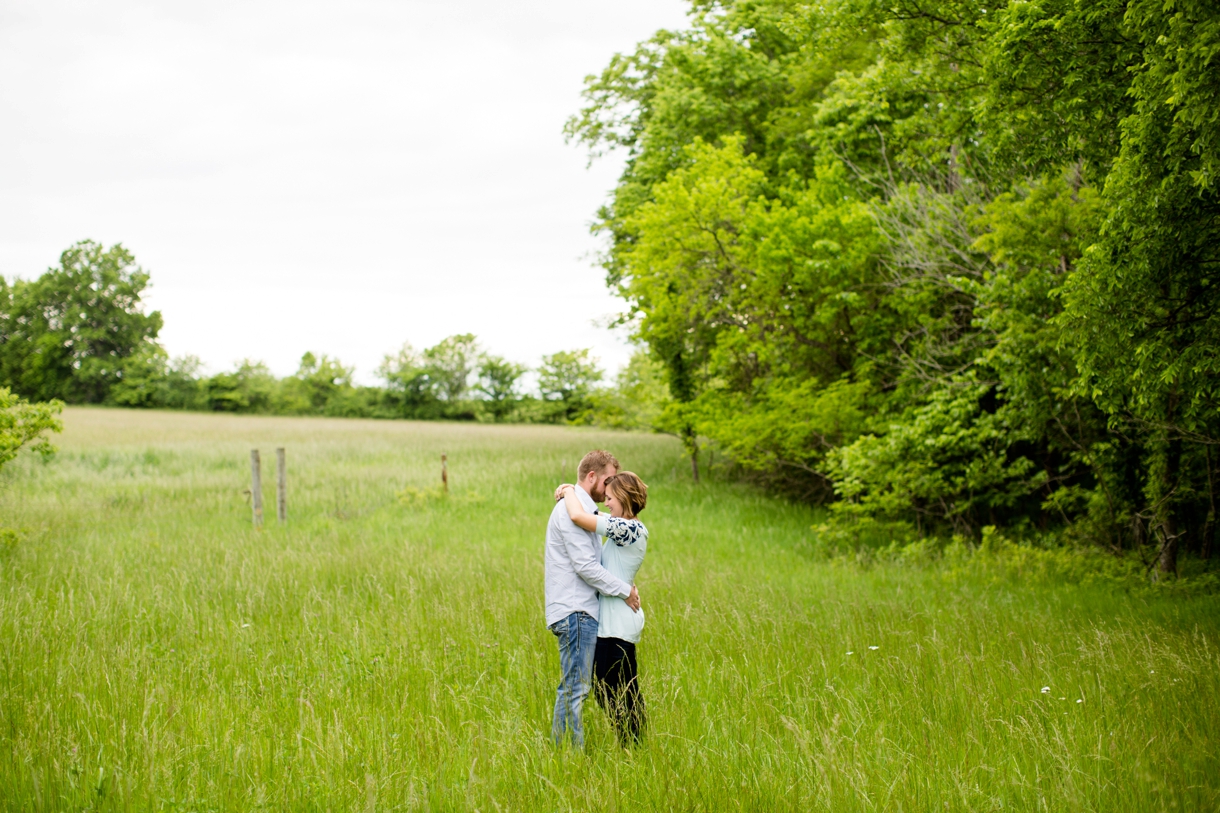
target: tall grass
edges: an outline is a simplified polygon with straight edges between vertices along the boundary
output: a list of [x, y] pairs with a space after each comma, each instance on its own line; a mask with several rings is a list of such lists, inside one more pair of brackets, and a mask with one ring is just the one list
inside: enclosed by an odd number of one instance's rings
[[[1214, 597], [1158, 597], [1103, 588], [943, 579], [934, 567], [869, 566], [816, 557], [815, 512], [724, 483], [689, 484], [677, 445], [668, 438], [550, 428], [248, 417], [69, 409], [59, 455], [49, 465], [25, 458], [0, 474], [0, 526], [17, 530], [17, 541], [0, 545], [0, 803], [6, 810], [938, 810], [1203, 810], [1220, 808], [1220, 610]], [[541, 541], [552, 490], [595, 445], [608, 447], [650, 483], [650, 551], [638, 581], [649, 613], [640, 655], [650, 729], [640, 747], [620, 751], [604, 717], [590, 704], [584, 753], [547, 742], [558, 666], [554, 637], [543, 627]], [[247, 495], [249, 448], [289, 450], [290, 523], [252, 530]], [[433, 495], [441, 452], [449, 454], [453, 491], [447, 499]]]

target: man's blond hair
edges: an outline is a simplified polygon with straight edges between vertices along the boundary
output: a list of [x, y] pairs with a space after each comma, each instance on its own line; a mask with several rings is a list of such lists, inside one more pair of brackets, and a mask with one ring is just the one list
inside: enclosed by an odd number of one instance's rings
[[590, 472], [596, 472], [600, 474], [604, 469], [611, 466], [617, 471], [619, 467], [619, 462], [611, 453], [598, 449], [589, 452], [581, 460], [578, 467], [578, 482], [582, 482]]

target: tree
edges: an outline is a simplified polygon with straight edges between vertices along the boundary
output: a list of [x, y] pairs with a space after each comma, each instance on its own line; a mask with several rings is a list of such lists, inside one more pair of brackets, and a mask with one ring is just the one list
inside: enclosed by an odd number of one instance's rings
[[1142, 458], [1144, 507], [1132, 517], [1137, 536], [1145, 532], [1158, 542], [1157, 560], [1161, 574], [1176, 573], [1178, 548], [1185, 539], [1206, 552], [1215, 528], [1211, 446], [1220, 441], [1220, 399], [1214, 385], [1220, 370], [1220, 193], [1215, 182], [1220, 163], [1220, 83], [1214, 62], [1220, 51], [1220, 7], [1205, 0], [1070, 2], [1044, 0], [1013, 5], [997, 16], [990, 109], [1014, 134], [1014, 157], [1032, 167], [1078, 155], [1103, 178], [1103, 221], [1095, 242], [1063, 284], [1062, 337], [1080, 371], [1073, 391], [1094, 401], [1107, 415], [1115, 433], [1135, 438], [1136, 459]]
[[1150, 434], [1146, 521], [1158, 545], [1159, 572], [1176, 574], [1178, 549], [1183, 536], [1197, 536], [1202, 544], [1203, 523], [1184, 523], [1184, 514], [1198, 487], [1187, 474], [1203, 469], [1208, 446], [1220, 443], [1220, 358], [1220, 187], [1200, 188], [1193, 179], [1209, 177], [1208, 156], [1192, 155], [1193, 134], [1178, 127], [1163, 88], [1141, 101], [1141, 112], [1125, 121], [1124, 149], [1107, 181], [1106, 195], [1111, 205], [1100, 239], [1064, 288], [1066, 310], [1063, 319], [1082, 373], [1078, 389], [1093, 398], [1117, 423], [1133, 421]]
[[265, 363], [245, 359], [239, 363], [234, 371], [220, 373], [205, 380], [204, 385], [207, 408], [216, 411], [261, 413], [273, 411], [278, 405], [277, 400], [280, 396], [281, 386]]
[[130, 366], [140, 367], [146, 357], [155, 352], [155, 340], [162, 325], [160, 312], [144, 313], [141, 298], [150, 276], [136, 265], [134, 255], [117, 244], [108, 249], [92, 241], [79, 242], [61, 254], [60, 265], [32, 281], [17, 280], [10, 286], [0, 282], [0, 380], [18, 394], [39, 402], [59, 398], [72, 403], [100, 403], [106, 400], [112, 387], [122, 380]]
[[469, 391], [472, 377], [479, 366], [482, 354], [474, 334], [453, 334], [423, 352], [423, 364], [439, 398], [452, 405], [463, 399]]
[[62, 432], [62, 423], [56, 416], [62, 412], [63, 404], [58, 401], [43, 403], [32, 403], [14, 394], [7, 387], [0, 387], [0, 467], [16, 457], [21, 448], [29, 444], [31, 449], [45, 457], [55, 452], [43, 432]]
[[627, 364], [618, 373], [612, 387], [595, 390], [591, 397], [592, 403], [591, 421], [596, 425], [628, 430], [660, 431], [659, 419], [670, 403], [665, 366], [650, 356], [646, 347], [638, 347], [632, 354]]
[[487, 355], [483, 357], [479, 367], [479, 379], [476, 389], [485, 396], [489, 410], [495, 421], [500, 422], [505, 420], [511, 412], [520, 396], [517, 390], [518, 381], [527, 371], [526, 367], [506, 360], [498, 356]]
[[123, 377], [111, 387], [105, 403], [128, 407], [151, 408], [208, 409], [208, 382], [199, 376], [203, 363], [195, 356], [187, 356], [171, 359], [160, 345], [149, 344], [131, 357], [125, 367]]
[[197, 356], [185, 355], [170, 360], [160, 381], [160, 391], [155, 402], [157, 406], [180, 409], [206, 409], [206, 396], [200, 374], [203, 368], [203, 363]]
[[978, 533], [984, 523], [1066, 530], [1118, 547], [1154, 540], [1161, 571], [1172, 572], [1179, 544], [1206, 554], [1217, 528], [1214, 447], [1220, 439], [1220, 284], [1220, 206], [1215, 179], [1220, 163], [1220, 7], [1202, 0], [1036, 0], [998, 5], [959, 0], [794, 4], [781, 0], [693, 3], [690, 31], [660, 32], [587, 82], [587, 105], [566, 130], [592, 150], [625, 149], [625, 168], [594, 229], [609, 238], [603, 261], [608, 285], [628, 303], [622, 317], [665, 370], [671, 399], [654, 424], [682, 436], [694, 460], [700, 438], [710, 439], [742, 466], [797, 494], [920, 525], [923, 531]]
[[353, 368], [345, 366], [338, 360], [324, 354], [317, 356], [307, 351], [302, 357], [298, 370], [294, 376], [286, 382], [286, 396], [293, 401], [298, 411], [317, 414], [327, 413], [331, 404], [354, 389], [352, 382]]
[[590, 397], [595, 385], [603, 379], [604, 373], [597, 365], [597, 359], [590, 356], [590, 349], [570, 350], [543, 356], [539, 371], [539, 390], [543, 400], [556, 404], [560, 408], [555, 416], [570, 421], [576, 421], [592, 408]]
[[[797, 419], [791, 404], [808, 401], [810, 381], [823, 388], [856, 373], [859, 337], [875, 307], [877, 229], [868, 208], [844, 182], [842, 168], [828, 167], [819, 179], [776, 190], [768, 197], [768, 179], [753, 157], [742, 154], [741, 140], [727, 136], [719, 149], [698, 141], [684, 149], [689, 162], [653, 188], [653, 200], [639, 206], [621, 227], [633, 240], [618, 253], [624, 276], [617, 290], [627, 300], [636, 334], [666, 367], [672, 401], [663, 412], [660, 425], [683, 439], [697, 480], [697, 439], [700, 434], [735, 450], [738, 462], [758, 472], [781, 471], [794, 490], [809, 493], [826, 485], [814, 469], [828, 448], [827, 436], [840, 437], [847, 425], [807, 426], [810, 432], [784, 433], [785, 441], [767, 428], [772, 419], [787, 425]], [[836, 390], [838, 404], [845, 393], [863, 394], [861, 387]], [[832, 413], [815, 410], [804, 415], [830, 418]]]
[[436, 417], [438, 401], [435, 384], [423, 358], [409, 343], [405, 343], [397, 352], [386, 355], [376, 374], [385, 382], [389, 398], [399, 416], [409, 418]]

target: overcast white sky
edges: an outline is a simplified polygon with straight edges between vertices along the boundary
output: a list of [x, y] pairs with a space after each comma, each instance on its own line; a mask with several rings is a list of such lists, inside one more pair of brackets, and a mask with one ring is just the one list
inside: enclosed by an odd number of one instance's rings
[[125, 245], [153, 278], [148, 304], [164, 313], [163, 342], [172, 355], [195, 354], [216, 372], [244, 357], [264, 360], [280, 375], [291, 373], [305, 350], [338, 356], [368, 384], [382, 356], [407, 341], [421, 349], [452, 333], [474, 332], [492, 352], [532, 366], [544, 352], [590, 346], [611, 371], [630, 354], [622, 338], [593, 323], [621, 309], [591, 259], [599, 244], [587, 227], [620, 172], [620, 158], [603, 158], [587, 169], [584, 149], [563, 143], [562, 124], [579, 106], [583, 78], [658, 29], [685, 25], [683, 0], [344, 0], [209, 0], [205, 2], [0, 0], [0, 276], [30, 278], [56, 263], [60, 252], [80, 238]]

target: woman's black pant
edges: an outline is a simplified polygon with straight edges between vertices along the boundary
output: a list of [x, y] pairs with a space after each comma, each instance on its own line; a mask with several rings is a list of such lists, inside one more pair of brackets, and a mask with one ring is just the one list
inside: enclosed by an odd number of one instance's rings
[[639, 740], [645, 721], [644, 705], [640, 691], [635, 644], [621, 639], [598, 637], [594, 657], [594, 693], [598, 703], [606, 711], [614, 726], [620, 745], [626, 746]]

